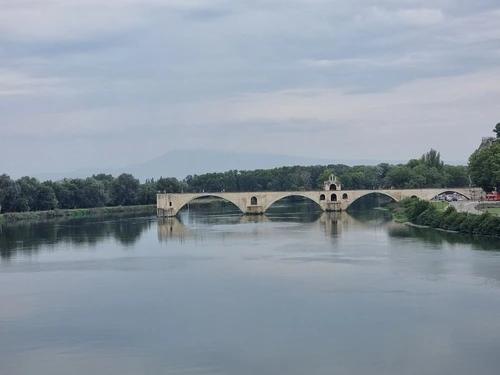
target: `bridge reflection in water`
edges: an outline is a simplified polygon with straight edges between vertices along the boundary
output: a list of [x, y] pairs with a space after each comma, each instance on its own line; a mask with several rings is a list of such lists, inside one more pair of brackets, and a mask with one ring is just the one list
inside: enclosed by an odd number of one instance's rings
[[273, 226], [261, 224], [292, 222], [301, 223], [309, 228], [315, 227], [327, 236], [334, 237], [339, 237], [344, 231], [353, 229], [357, 227], [378, 226], [382, 223], [390, 220], [390, 215], [381, 212], [373, 211], [371, 215], [364, 213], [360, 215], [352, 215], [345, 212], [318, 212], [312, 216], [295, 216], [291, 217], [267, 215], [244, 215], [206, 216], [185, 225], [182, 218], [172, 217], [159, 217], [157, 229], [159, 242], [166, 242], [174, 240], [183, 241], [187, 240], [200, 241], [211, 239], [236, 237], [241, 238], [247, 238], [275, 230]]

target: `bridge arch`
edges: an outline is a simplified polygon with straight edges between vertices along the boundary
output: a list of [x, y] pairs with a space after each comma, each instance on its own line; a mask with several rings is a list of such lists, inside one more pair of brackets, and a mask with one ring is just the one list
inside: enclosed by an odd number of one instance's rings
[[383, 191], [368, 191], [355, 197], [352, 201], [348, 203], [347, 207], [346, 205], [346, 210], [353, 205], [353, 203], [366, 196], [374, 194], [382, 195], [390, 198], [395, 202], [399, 202], [399, 199], [387, 192]]
[[177, 212], [181, 211], [181, 210], [194, 200], [202, 198], [206, 198], [215, 197], [231, 203], [239, 209], [242, 213], [246, 213], [246, 207], [240, 205], [240, 202], [232, 199], [226, 195], [214, 193], [201, 193], [199, 194], [194, 194], [181, 201], [176, 203]]
[[281, 200], [290, 197], [302, 197], [307, 199], [313, 202], [321, 208], [319, 202], [324, 194], [318, 194], [317, 196], [318, 198], [311, 197], [311, 194], [304, 193], [298, 192], [291, 192], [289, 193], [287, 192], [283, 194], [270, 201], [263, 207], [263, 211], [266, 212], [272, 205]]
[[440, 196], [443, 197], [445, 197], [451, 195], [459, 196], [468, 200], [471, 200], [471, 198], [462, 192], [452, 189], [446, 189], [446, 188], [442, 191], [434, 195], [433, 197], [427, 199], [431, 200], [435, 199], [438, 200]]

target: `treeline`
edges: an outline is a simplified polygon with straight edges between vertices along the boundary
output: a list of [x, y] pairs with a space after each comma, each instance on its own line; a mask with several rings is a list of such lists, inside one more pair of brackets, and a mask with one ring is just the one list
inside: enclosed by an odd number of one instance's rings
[[222, 173], [212, 173], [185, 177], [184, 181], [188, 187], [189, 191], [200, 192], [241, 191], [290, 191], [322, 189], [330, 174], [336, 175], [339, 179], [344, 190], [387, 188], [429, 188], [452, 187], [468, 187], [470, 183], [468, 176], [467, 167], [446, 165], [441, 161], [439, 152], [432, 150], [418, 159], [412, 159], [407, 164], [393, 165], [383, 163], [376, 166], [349, 166], [340, 164], [324, 166], [305, 166], [284, 167], [264, 170], [244, 171], [230, 171]]
[[129, 174], [122, 174], [116, 178], [108, 174], [99, 174], [83, 179], [79, 178], [40, 182], [36, 179], [31, 177], [23, 177], [17, 180], [12, 180], [8, 175], [2, 174], [0, 178], [0, 204], [1, 212], [21, 212], [60, 209], [91, 208], [110, 206], [125, 206], [155, 204], [157, 191], [181, 192], [185, 184], [174, 178], [161, 178], [157, 180], [147, 180], [144, 184]]
[[123, 174], [117, 177], [107, 174], [99, 174], [84, 179], [78, 178], [41, 182], [31, 177], [23, 177], [17, 180], [13, 180], [5, 174], [0, 176], [0, 212], [18, 212], [60, 209], [88, 208], [110, 206], [146, 205], [156, 203], [156, 192], [205, 192], [203, 193], [250, 191], [293, 191], [322, 189], [324, 181], [332, 174], [338, 176], [344, 190], [390, 188], [412, 188], [467, 187], [469, 183], [466, 167], [444, 165], [438, 152], [432, 150], [418, 159], [412, 159], [407, 164], [391, 165], [385, 163], [374, 166], [353, 166], [341, 165], [284, 167], [264, 170], [242, 171], [233, 170], [225, 172], [188, 176], [181, 181], [175, 178], [150, 179], [143, 183], [129, 174]]
[[479, 215], [463, 212], [459, 212], [451, 205], [444, 210], [440, 210], [437, 205], [431, 202], [414, 198], [409, 198], [400, 202], [396, 210], [400, 210], [400, 214], [404, 214], [409, 222], [419, 225], [428, 226], [432, 228], [436, 228], [470, 234], [493, 236], [500, 237], [500, 217], [487, 212]]

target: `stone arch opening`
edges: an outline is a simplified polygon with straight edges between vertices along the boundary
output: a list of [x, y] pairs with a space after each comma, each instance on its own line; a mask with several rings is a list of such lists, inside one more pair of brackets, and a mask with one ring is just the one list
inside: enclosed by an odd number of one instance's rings
[[347, 211], [360, 211], [371, 210], [378, 207], [384, 207], [388, 204], [393, 202], [397, 202], [397, 199], [388, 194], [384, 192], [371, 192], [354, 199], [346, 208]]
[[337, 200], [337, 195], [335, 194], [331, 194], [331, 199], [329, 199], [333, 202], [336, 202]]
[[336, 191], [337, 189], [337, 185], [335, 184], [330, 184], [330, 190]]
[[321, 200], [319, 201], [325, 201], [326, 199], [326, 198], [325, 194], [321, 194], [319, 199]]
[[[316, 220], [323, 211], [317, 196], [312, 196], [304, 195], [294, 192], [296, 193], [290, 193], [284, 194], [271, 202], [263, 208], [268, 218], [275, 217], [279, 217], [289, 219], [296, 217], [299, 213], [302, 221], [306, 217], [310, 217], [314, 216]], [[325, 202], [327, 198], [325, 195]]]
[[234, 213], [238, 212], [243, 213], [245, 212], [242, 207], [238, 206], [237, 202], [231, 200], [226, 197], [222, 197], [216, 194], [203, 194], [195, 195], [193, 194], [185, 200], [175, 203], [178, 207], [177, 212], [186, 211], [205, 211], [208, 209], [215, 214], [219, 211], [223, 213]]
[[344, 200], [348, 200], [348, 195], [349, 194], [345, 193], [342, 195], [342, 199]]
[[254, 196], [252, 197], [251, 198], [251, 202], [250, 202], [252, 206], [256, 206], [258, 202], [257, 198]]
[[449, 201], [468, 200], [472, 199], [471, 198], [459, 192], [458, 192], [451, 190], [446, 190], [435, 196], [430, 200]]

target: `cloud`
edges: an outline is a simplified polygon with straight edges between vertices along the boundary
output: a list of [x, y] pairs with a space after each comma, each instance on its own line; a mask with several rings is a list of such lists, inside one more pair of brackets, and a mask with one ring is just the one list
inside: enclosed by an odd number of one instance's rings
[[[116, 160], [133, 157], [125, 153], [125, 146], [141, 149], [142, 160], [181, 145], [199, 147], [208, 143], [214, 148], [239, 147], [243, 150], [259, 146], [264, 151], [285, 152], [287, 143], [304, 153], [323, 153], [329, 136], [339, 135], [353, 141], [369, 134], [361, 147], [364, 160], [379, 151], [370, 145], [370, 139], [384, 133], [387, 147], [395, 145], [408, 132], [418, 139], [417, 127], [433, 127], [442, 137], [453, 125], [464, 131], [469, 123], [479, 124], [489, 133], [497, 115], [498, 92], [494, 84], [499, 73], [500, 10], [496, 0], [458, 1], [438, 0], [362, 0], [354, 2], [317, 0], [231, 0], [111, 0], [104, 2], [96, 0], [0, 0], [0, 109], [2, 113], [1, 134], [16, 150], [29, 141], [34, 153], [41, 152], [36, 140], [50, 141], [54, 149], [80, 145], [83, 165], [95, 155], [116, 154]], [[276, 144], [258, 139], [258, 134], [267, 130], [287, 141]], [[62, 169], [71, 163], [54, 152], [50, 159]], [[415, 147], [426, 150], [429, 139], [422, 138]], [[0, 149], [0, 160], [7, 160], [8, 149]], [[15, 168], [16, 161], [8, 164], [0, 162], [0, 168]], [[470, 148], [474, 141], [468, 136], [464, 148]], [[377, 130], [366, 130], [366, 124], [373, 124]], [[466, 153], [457, 147], [454, 154]]]
[[19, 41], [31, 41], [78, 40], [83, 38], [94, 37], [104, 34], [121, 32], [125, 30], [139, 28], [148, 23], [148, 12], [152, 9], [159, 7], [163, 8], [184, 10], [203, 8], [204, 1], [198, 0], [109, 0], [104, 2], [95, 0], [39, 0], [35, 2], [31, 0], [1, 0], [0, 5], [2, 11], [0, 15], [0, 29], [5, 37]]
[[[414, 115], [415, 119], [422, 116], [426, 111], [432, 111], [438, 106], [447, 107], [457, 105], [457, 111], [461, 112], [468, 101], [474, 102], [476, 98], [490, 98], [494, 100], [500, 97], [500, 90], [494, 78], [500, 75], [500, 69], [493, 69], [487, 71], [456, 76], [420, 80], [402, 85], [386, 92], [353, 94], [347, 94], [339, 89], [303, 89], [276, 91], [247, 95], [228, 100], [212, 101], [183, 108], [179, 106], [177, 115], [178, 119], [183, 119], [188, 123], [227, 123], [250, 122], [254, 120], [281, 121], [295, 120], [338, 121], [348, 121], [363, 124], [367, 121], [379, 121], [388, 124], [398, 122], [405, 116]], [[486, 100], [484, 106], [488, 107], [491, 103]]]
[[50, 93], [59, 92], [63, 83], [60, 79], [48, 77], [34, 77], [14, 70], [6, 69], [0, 69], [0, 97], [23, 96], [33, 96], [44, 95]]
[[443, 21], [444, 17], [443, 12], [439, 9], [404, 9], [396, 12], [395, 14], [399, 19], [412, 25], [430, 25], [439, 23]]
[[298, 62], [300, 64], [314, 68], [331, 68], [346, 67], [369, 68], [383, 68], [406, 67], [412, 67], [421, 66], [422, 64], [435, 63], [439, 60], [441, 54], [411, 53], [400, 56], [388, 56], [373, 58], [349, 58], [327, 59], [320, 59], [316, 60], [312, 59], [305, 59]]
[[432, 25], [441, 23], [444, 19], [444, 15], [442, 9], [432, 8], [414, 8], [392, 9], [388, 9], [382, 6], [371, 6], [355, 16], [354, 19], [358, 25], [382, 25], [386, 27], [390, 27], [399, 25], [422, 26]]

